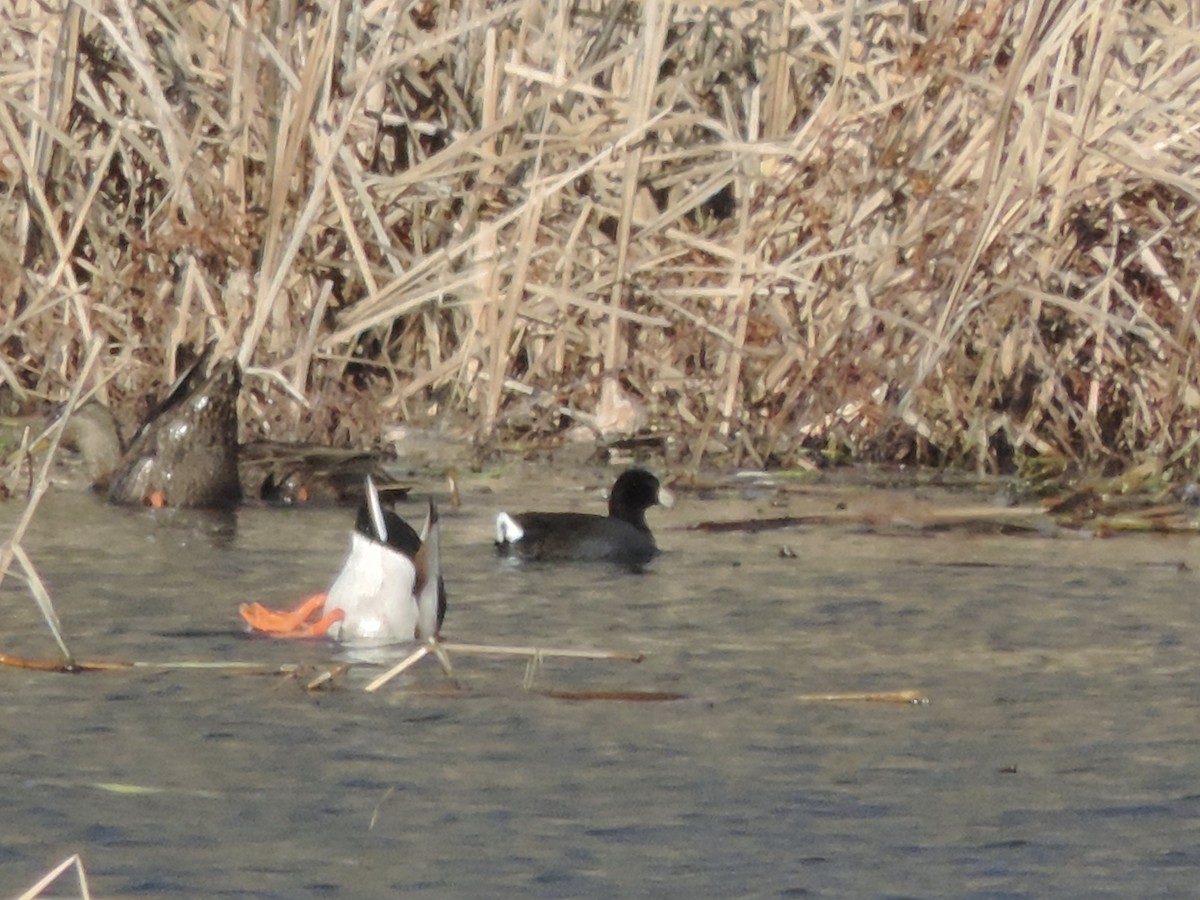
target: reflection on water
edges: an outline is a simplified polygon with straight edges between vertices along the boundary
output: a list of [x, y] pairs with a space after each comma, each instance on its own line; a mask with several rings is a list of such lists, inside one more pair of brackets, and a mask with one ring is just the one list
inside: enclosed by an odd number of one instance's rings
[[[563, 506], [563, 497], [466, 483], [463, 511], [443, 514], [450, 639], [644, 651], [644, 664], [548, 660], [538, 682], [550, 688], [679, 691], [689, 699], [672, 703], [564, 702], [522, 692], [523, 661], [457, 657], [466, 690], [450, 696], [431, 660], [374, 695], [360, 689], [378, 670], [355, 669], [335, 692], [307, 693], [283, 678], [158, 669], [70, 677], [2, 669], [0, 892], [8, 897], [70, 851], [82, 852], [95, 893], [107, 896], [381, 897], [400, 893], [450, 897], [801, 896], [1139, 896], [1192, 893], [1200, 854], [1200, 794], [1194, 781], [1198, 707], [1196, 573], [1184, 566], [1197, 546], [1192, 539], [1131, 536], [1105, 542], [917, 534], [883, 537], [841, 527], [716, 537], [684, 529], [686, 523], [729, 515], [728, 503], [685, 498], [674, 511], [650, 513], [665, 554], [644, 576], [594, 567], [514, 569], [493, 558], [489, 541], [497, 508]], [[51, 495], [27, 544], [54, 594], [71, 646], [82, 658], [324, 663], [338, 654], [323, 644], [260, 641], [241, 634], [235, 608], [243, 598], [283, 604], [325, 584], [341, 563], [351, 517], [346, 511], [239, 510], [235, 526], [203, 516], [105, 508], [87, 496]], [[2, 589], [6, 652], [51, 655], [53, 646], [25, 589], [10, 578]], [[800, 703], [798, 694], [913, 688], [930, 695], [930, 706]], [[2, 534], [21, 510], [0, 507]], [[819, 494], [792, 504], [832, 504]]]

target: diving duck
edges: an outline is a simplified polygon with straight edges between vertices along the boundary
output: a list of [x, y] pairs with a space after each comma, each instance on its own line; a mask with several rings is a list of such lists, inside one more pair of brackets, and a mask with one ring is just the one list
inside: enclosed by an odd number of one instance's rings
[[385, 643], [430, 639], [437, 636], [446, 613], [446, 597], [440, 565], [438, 515], [431, 499], [421, 536], [391, 510], [384, 510], [374, 481], [367, 477], [366, 498], [359, 510], [347, 558], [327, 592], [314, 595], [290, 611], [272, 611], [257, 603], [242, 604], [239, 613], [252, 630], [276, 637], [299, 638], [326, 636], [336, 641], [362, 643]]
[[609, 561], [633, 567], [645, 565], [659, 552], [646, 520], [646, 510], [653, 505], [673, 506], [673, 497], [654, 475], [644, 469], [634, 468], [625, 471], [616, 480], [609, 496], [609, 516], [568, 512], [529, 512], [513, 515], [503, 512], [498, 515], [496, 525], [496, 544], [498, 553], [522, 560], [553, 561]]
[[229, 508], [242, 498], [238, 472], [237, 399], [241, 383], [240, 369], [235, 359], [220, 360], [207, 370], [213, 348], [211, 344], [179, 379], [163, 402], [153, 409], [136, 433], [127, 450], [122, 446], [113, 413], [99, 403], [89, 403], [76, 412], [68, 422], [62, 439], [65, 446], [79, 449], [94, 483], [107, 492], [108, 499], [117, 504], [211, 508]]

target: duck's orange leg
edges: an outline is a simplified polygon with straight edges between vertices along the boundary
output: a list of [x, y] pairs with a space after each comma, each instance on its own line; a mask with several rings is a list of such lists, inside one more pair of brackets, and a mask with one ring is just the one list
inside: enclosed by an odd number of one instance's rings
[[344, 619], [344, 612], [338, 609], [322, 616], [326, 593], [319, 593], [308, 598], [293, 610], [285, 611], [270, 610], [257, 602], [242, 604], [239, 609], [240, 614], [251, 628], [275, 637], [301, 638], [323, 636], [333, 624]]

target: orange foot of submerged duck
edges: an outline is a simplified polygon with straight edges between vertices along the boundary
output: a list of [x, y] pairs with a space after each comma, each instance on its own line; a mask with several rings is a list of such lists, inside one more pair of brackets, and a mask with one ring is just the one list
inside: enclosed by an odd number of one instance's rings
[[240, 616], [254, 630], [274, 637], [289, 638], [324, 637], [333, 625], [344, 619], [344, 612], [338, 608], [326, 614], [324, 609], [328, 594], [322, 592], [308, 598], [292, 610], [283, 611], [271, 610], [256, 602], [242, 604], [239, 609]]

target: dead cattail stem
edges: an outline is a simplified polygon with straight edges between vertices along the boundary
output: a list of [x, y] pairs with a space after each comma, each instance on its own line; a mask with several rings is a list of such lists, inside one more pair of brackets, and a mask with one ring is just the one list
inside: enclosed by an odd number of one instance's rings
[[927, 697], [921, 690], [899, 690], [884, 692], [844, 693], [824, 694], [805, 694], [797, 695], [796, 699], [802, 702], [884, 702], [922, 705], [929, 702]]
[[374, 692], [400, 674], [412, 667], [428, 654], [433, 653], [437, 655], [447, 675], [451, 675], [449, 653], [479, 655], [520, 656], [527, 658], [529, 665], [526, 675], [527, 687], [531, 680], [531, 672], [546, 658], [590, 659], [640, 662], [644, 659], [641, 654], [613, 651], [544, 648], [525, 646], [488, 645], [440, 642], [423, 644], [389, 670], [368, 684], [364, 690]]
[[17, 896], [15, 900], [33, 900], [45, 896], [44, 892], [54, 884], [67, 870], [74, 869], [75, 883], [74, 888], [81, 900], [91, 900], [90, 890], [84, 866], [81, 858], [78, 854], [74, 854], [59, 863], [25, 891]]
[[32, 484], [31, 492], [22, 515], [9, 538], [0, 547], [0, 585], [15, 558], [21, 565], [40, 610], [68, 665], [73, 664], [73, 657], [67, 646], [58, 617], [51, 599], [34, 566], [21, 544], [39, 504], [49, 485], [49, 473], [68, 418], [78, 401], [84, 385], [88, 381], [102, 346], [100, 339], [93, 339], [79, 377], [73, 386], [64, 414], [50, 429], [48, 448], [37, 475]]

